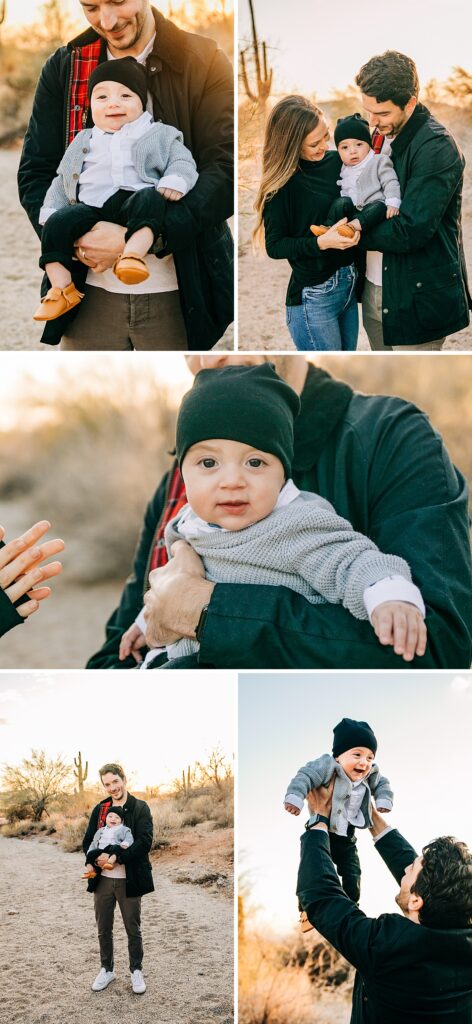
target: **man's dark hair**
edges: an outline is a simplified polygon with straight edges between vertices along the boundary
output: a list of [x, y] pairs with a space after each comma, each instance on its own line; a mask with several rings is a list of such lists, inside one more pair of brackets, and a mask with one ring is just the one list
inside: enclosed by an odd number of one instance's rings
[[423, 899], [423, 905], [419, 914], [420, 923], [432, 928], [442, 929], [466, 928], [472, 926], [472, 854], [466, 844], [448, 836], [438, 838], [423, 848], [423, 862], [421, 870], [410, 891]]
[[413, 97], [418, 97], [419, 89], [418, 73], [414, 61], [407, 56], [397, 51], [389, 50], [383, 54], [372, 58], [361, 68], [356, 78], [356, 83], [362, 93], [368, 96], [373, 97], [380, 103], [389, 100], [397, 106], [404, 109], [408, 101]]
[[101, 780], [105, 774], [110, 773], [114, 775], [118, 775], [124, 782], [125, 778], [125, 774], [123, 768], [117, 763], [107, 763], [99, 769], [99, 775]]

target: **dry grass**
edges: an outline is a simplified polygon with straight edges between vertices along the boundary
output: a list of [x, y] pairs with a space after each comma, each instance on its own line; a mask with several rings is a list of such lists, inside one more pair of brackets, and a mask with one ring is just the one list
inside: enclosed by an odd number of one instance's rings
[[159, 849], [170, 844], [174, 834], [185, 828], [193, 828], [206, 822], [211, 823], [213, 828], [231, 828], [233, 821], [233, 786], [232, 779], [227, 779], [220, 790], [215, 786], [198, 788], [187, 796], [181, 794], [168, 796], [156, 801], [150, 801], [154, 824], [153, 849]]

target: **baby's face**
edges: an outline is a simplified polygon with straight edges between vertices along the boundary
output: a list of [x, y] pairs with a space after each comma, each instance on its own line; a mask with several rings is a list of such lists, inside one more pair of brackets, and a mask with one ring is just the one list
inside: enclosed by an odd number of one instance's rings
[[143, 114], [143, 107], [140, 97], [126, 86], [114, 81], [98, 83], [93, 89], [91, 96], [91, 111], [94, 124], [104, 132], [112, 133], [119, 130], [126, 123], [133, 122]]
[[119, 815], [113, 812], [109, 812], [106, 817], [106, 823], [108, 827], [114, 827], [121, 824], [121, 819]]
[[347, 166], [354, 166], [364, 160], [371, 148], [369, 144], [365, 141], [354, 139], [348, 139], [342, 141], [337, 148], [343, 164]]
[[374, 761], [374, 754], [370, 749], [363, 747], [354, 747], [344, 752], [335, 759], [340, 764], [350, 780], [354, 782], [359, 781], [368, 775]]
[[284, 481], [284, 470], [281, 462], [276, 456], [260, 451], [240, 442], [222, 439], [211, 439], [192, 446], [183, 459], [182, 471], [188, 501], [193, 511], [205, 521], [236, 532], [263, 519], [273, 510]]

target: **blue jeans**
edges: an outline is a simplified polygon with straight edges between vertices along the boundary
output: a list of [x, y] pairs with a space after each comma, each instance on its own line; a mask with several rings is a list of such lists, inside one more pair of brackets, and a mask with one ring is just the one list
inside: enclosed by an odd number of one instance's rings
[[357, 273], [353, 264], [339, 269], [323, 284], [302, 289], [302, 305], [286, 307], [286, 322], [294, 344], [299, 351], [356, 351], [359, 323], [359, 319], [355, 288]]

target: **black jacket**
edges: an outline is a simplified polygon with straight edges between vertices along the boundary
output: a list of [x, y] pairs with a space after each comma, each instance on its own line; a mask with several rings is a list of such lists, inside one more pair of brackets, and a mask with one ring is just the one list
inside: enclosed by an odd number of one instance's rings
[[[124, 864], [126, 868], [126, 895], [130, 897], [141, 896], [154, 891], [154, 887], [149, 853], [152, 844], [153, 824], [150, 809], [147, 803], [128, 794], [124, 809], [124, 824], [132, 831], [134, 842], [127, 849], [123, 849], [119, 846], [111, 847], [109, 851], [116, 854], [118, 862]], [[86, 853], [98, 828], [99, 808], [105, 804], [112, 804], [112, 800], [108, 797], [93, 809], [82, 844], [84, 853]], [[88, 891], [93, 892], [96, 888], [100, 878], [100, 875], [88, 881]]]
[[385, 221], [365, 234], [360, 243], [364, 249], [378, 250], [383, 253], [382, 297], [384, 342], [388, 345], [407, 345], [430, 342], [465, 328], [469, 322], [469, 309], [472, 305], [468, 288], [462, 237], [461, 214], [463, 178], [465, 160], [454, 140], [445, 127], [438, 123], [424, 106], [420, 104], [392, 143], [392, 160], [401, 185], [402, 199], [400, 215]]
[[[300, 904], [314, 926], [358, 971], [354, 988], [351, 1024], [472, 1024], [472, 928], [443, 930], [430, 928], [413, 922], [396, 913], [384, 914], [375, 919], [368, 918], [344, 893], [330, 855], [328, 836], [324, 831], [305, 832], [301, 842], [302, 850], [297, 889]], [[377, 849], [399, 884], [406, 867], [415, 859], [416, 853], [397, 831], [393, 830], [377, 842]]]
[[[186, 144], [196, 160], [200, 176], [196, 185], [179, 203], [167, 203], [164, 236], [165, 248], [160, 247], [159, 255], [174, 254], [181, 302], [187, 331], [189, 349], [209, 349], [215, 344], [233, 318], [233, 265], [231, 236], [225, 221], [233, 213], [233, 137], [234, 103], [233, 74], [230, 63], [214, 41], [179, 29], [155, 10], [156, 36], [153, 51], [147, 59], [148, 85], [153, 96], [154, 118], [181, 129]], [[40, 234], [38, 219], [43, 199], [66, 148], [72, 50], [96, 41], [99, 36], [89, 29], [50, 56], [43, 68], [37, 88], [31, 117], [25, 138], [18, 176], [20, 200], [36, 231]], [[51, 344], [59, 343], [64, 324], [60, 318], [47, 324], [42, 340]], [[103, 42], [101, 59], [106, 60], [106, 46]], [[86, 126], [93, 125], [89, 115]]]
[[[359, 531], [372, 538], [381, 550], [403, 556], [411, 566], [414, 580], [421, 589], [427, 608], [428, 644], [425, 656], [408, 663], [379, 643], [370, 624], [356, 619], [340, 605], [312, 604], [294, 592], [282, 587], [216, 584], [200, 639], [200, 663], [225, 668], [368, 668], [393, 669], [470, 667], [472, 652], [472, 580], [467, 485], [450, 460], [439, 435], [432, 428], [425, 415], [414, 406], [398, 398], [355, 394], [349, 386], [310, 366], [302, 397], [301, 412], [296, 422], [293, 478], [298, 487], [321, 494]], [[147, 508], [132, 573], [124, 589], [120, 603], [108, 622], [103, 647], [88, 661], [88, 668], [135, 668], [134, 659], [118, 660], [119, 641], [142, 607], [154, 537], [166, 503], [168, 480], [166, 475]]]
[[[18, 614], [17, 605], [29, 599], [25, 596], [13, 604], [2, 588], [0, 588], [0, 637], [2, 636], [15, 626], [25, 622], [25, 619]], [[4, 542], [0, 540], [0, 548], [5, 546]]]

